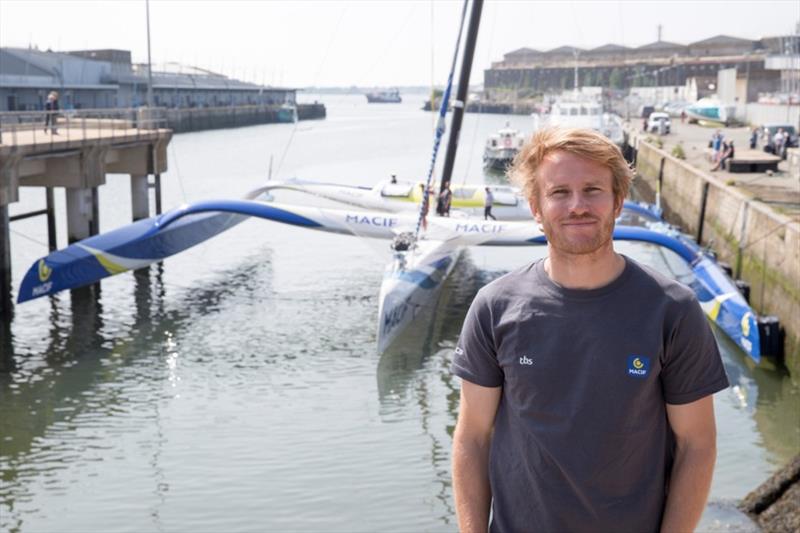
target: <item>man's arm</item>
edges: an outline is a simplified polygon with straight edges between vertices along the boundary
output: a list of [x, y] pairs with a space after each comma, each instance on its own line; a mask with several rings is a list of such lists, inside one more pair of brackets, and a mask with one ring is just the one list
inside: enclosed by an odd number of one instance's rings
[[681, 405], [667, 404], [667, 413], [669, 422], [676, 439], [676, 455], [672, 470], [668, 494], [661, 526], [662, 533], [681, 533], [694, 531], [705, 507], [711, 483], [716, 456], [716, 431], [713, 404], [713, 397], [710, 395], [693, 402]]
[[489, 451], [495, 417], [501, 394], [502, 387], [484, 387], [462, 379], [460, 403], [460, 411], [453, 441], [453, 484], [459, 529], [461, 533], [487, 532], [491, 497], [488, 473]]

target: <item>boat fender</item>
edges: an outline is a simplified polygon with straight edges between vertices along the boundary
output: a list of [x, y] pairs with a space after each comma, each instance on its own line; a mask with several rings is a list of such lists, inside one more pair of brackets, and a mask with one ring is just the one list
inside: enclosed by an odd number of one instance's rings
[[739, 279], [734, 282], [736, 286], [739, 290], [748, 304], [750, 303], [750, 296], [751, 288], [749, 283], [744, 280]]
[[785, 330], [780, 324], [778, 317], [774, 316], [762, 316], [757, 319], [761, 349], [761, 354], [776, 358], [779, 362], [783, 362], [784, 358], [784, 344]]

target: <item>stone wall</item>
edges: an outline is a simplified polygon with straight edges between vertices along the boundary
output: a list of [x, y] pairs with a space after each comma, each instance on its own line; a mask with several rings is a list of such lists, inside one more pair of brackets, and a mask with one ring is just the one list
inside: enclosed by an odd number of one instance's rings
[[786, 330], [786, 365], [794, 376], [800, 377], [800, 224], [774, 211], [769, 207], [748, 197], [745, 193], [674, 157], [641, 139], [636, 139], [638, 150], [636, 163], [638, 188], [648, 201], [653, 201], [658, 182], [659, 170], [663, 159], [663, 175], [661, 189], [662, 206], [669, 221], [681, 226], [686, 232], [696, 235], [701, 224], [700, 216], [704, 193], [707, 184], [705, 216], [702, 222], [702, 244], [710, 246], [721, 260], [731, 264], [737, 276], [751, 284], [751, 306], [761, 315], [777, 315]]
[[[261, 124], [278, 123], [278, 111], [281, 106], [263, 105], [255, 105], [253, 106], [239, 106], [183, 108], [158, 108], [164, 123], [163, 127], [171, 129], [176, 133], [214, 129], [231, 128]], [[297, 104], [298, 120], [325, 118], [326, 112], [324, 104]]]

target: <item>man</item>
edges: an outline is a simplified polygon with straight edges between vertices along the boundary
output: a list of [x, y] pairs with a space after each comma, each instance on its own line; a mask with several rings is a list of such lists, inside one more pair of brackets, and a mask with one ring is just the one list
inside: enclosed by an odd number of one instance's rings
[[480, 290], [467, 315], [451, 368], [462, 379], [460, 411], [453, 444], [453, 477], [457, 516], [461, 532], [486, 532], [491, 509], [491, 531], [596, 532], [691, 532], [699, 520], [709, 491], [716, 452], [716, 434], [711, 394], [728, 386], [714, 337], [691, 290], [614, 252], [612, 234], [631, 180], [631, 172], [617, 148], [603, 136], [590, 130], [545, 129], [537, 132], [519, 154], [511, 173], [528, 198], [532, 212], [548, 239], [548, 257], [505, 275]]
[[449, 184], [447, 184], [444, 189], [440, 192], [438, 200], [439, 212], [437, 213], [441, 216], [449, 217], [450, 213], [452, 198], [452, 192], [450, 188]]
[[45, 110], [47, 111], [45, 118], [44, 132], [47, 133], [49, 127], [51, 134], [57, 134], [56, 123], [58, 109], [59, 111], [58, 94], [56, 91], [51, 91], [48, 95], [45, 105]]
[[721, 151], [721, 147], [724, 137], [720, 130], [716, 130], [712, 137], [711, 143], [711, 147], [713, 151], [712, 162], [716, 164], [719, 160]]
[[494, 201], [494, 196], [489, 187], [485, 187], [484, 202], [484, 219], [487, 220], [490, 218], [493, 220], [497, 220], [492, 214], [492, 209]]

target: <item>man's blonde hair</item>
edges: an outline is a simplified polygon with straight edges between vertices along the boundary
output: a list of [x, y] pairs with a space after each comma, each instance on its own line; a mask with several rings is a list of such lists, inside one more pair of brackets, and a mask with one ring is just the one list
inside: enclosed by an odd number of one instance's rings
[[627, 195], [633, 178], [633, 171], [622, 155], [621, 150], [602, 134], [589, 129], [551, 127], [542, 129], [533, 134], [515, 158], [508, 174], [511, 181], [520, 187], [527, 198], [538, 200], [538, 174], [540, 167], [547, 156], [557, 151], [563, 151], [592, 161], [610, 170], [612, 174], [612, 182], [615, 199], [621, 203]]

